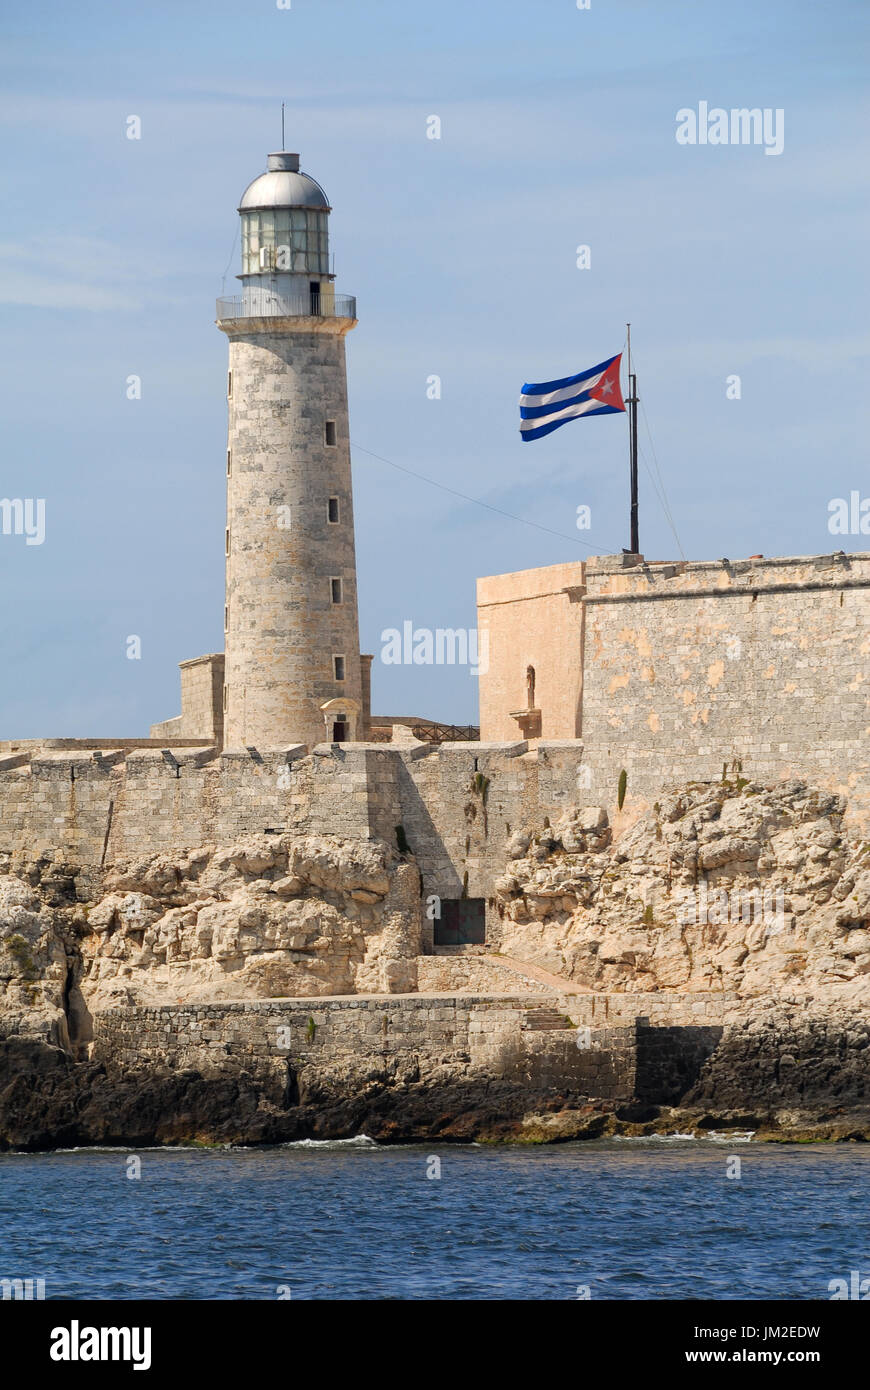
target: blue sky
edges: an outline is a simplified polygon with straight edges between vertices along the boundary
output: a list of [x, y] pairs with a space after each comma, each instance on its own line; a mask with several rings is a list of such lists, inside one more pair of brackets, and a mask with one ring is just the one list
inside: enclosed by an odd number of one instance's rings
[[[46, 498], [45, 544], [0, 535], [0, 736], [135, 736], [179, 710], [177, 661], [222, 647], [226, 340], [214, 325], [214, 297], [234, 288], [238, 196], [280, 143], [280, 101], [287, 102], [287, 144], [329, 193], [338, 290], [358, 295], [359, 325], [347, 341], [363, 650], [379, 653], [386, 627], [473, 627], [475, 577], [574, 559], [627, 546], [627, 421], [617, 416], [576, 422], [533, 444], [520, 443], [516, 399], [522, 382], [572, 374], [620, 350], [631, 319], [640, 391], [682, 549], [692, 559], [867, 549], [867, 539], [828, 534], [828, 500], [870, 488], [867, 466], [867, 70], [870, 12], [859, 0], [592, 1], [588, 11], [567, 0], [410, 4], [405, 0], [294, 0], [289, 11], [270, 3], [49, 4], [4, 15], [0, 109], [5, 213], [0, 241], [2, 457], [0, 496]], [[462, 722], [476, 719], [476, 682], [466, 669], [385, 666], [374, 662], [374, 708]], [[786, 144], [778, 157], [754, 146], [678, 146], [675, 112], [699, 104], [783, 108]], [[641, 547], [651, 560], [679, 555], [646, 470], [653, 457], [641, 417]], [[361, 451], [370, 451], [549, 530], [510, 520], [411, 478]], [[142, 400], [126, 400], [126, 377], [142, 376]], [[576, 531], [577, 505], [592, 507], [592, 529]], [[124, 138], [128, 115], [142, 118], [142, 140]], [[740, 374], [742, 399], [725, 399], [728, 375]], [[591, 270], [576, 269], [577, 245], [591, 247]], [[141, 637], [142, 660], [126, 659], [128, 635]], [[441, 117], [442, 139], [426, 139], [427, 116]], [[426, 399], [429, 375], [442, 377], [442, 399]]]

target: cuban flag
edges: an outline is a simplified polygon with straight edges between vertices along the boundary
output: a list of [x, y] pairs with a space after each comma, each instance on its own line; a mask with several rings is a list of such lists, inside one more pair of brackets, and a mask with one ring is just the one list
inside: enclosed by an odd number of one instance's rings
[[519, 400], [521, 419], [520, 431], [523, 441], [529, 441], [542, 437], [575, 417], [625, 412], [619, 377], [621, 353], [580, 374], [546, 383], [524, 384]]

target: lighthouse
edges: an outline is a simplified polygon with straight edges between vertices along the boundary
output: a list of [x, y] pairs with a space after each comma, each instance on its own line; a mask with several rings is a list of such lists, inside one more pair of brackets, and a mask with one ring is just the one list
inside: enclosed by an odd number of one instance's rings
[[268, 170], [247, 186], [238, 208], [241, 221], [240, 294], [217, 301], [217, 323], [229, 341], [228, 400], [224, 708], [224, 747], [274, 748], [364, 738], [345, 352], [345, 336], [357, 323], [355, 298], [336, 293], [329, 247], [329, 203], [322, 187], [299, 167], [299, 154], [283, 152], [268, 155]]

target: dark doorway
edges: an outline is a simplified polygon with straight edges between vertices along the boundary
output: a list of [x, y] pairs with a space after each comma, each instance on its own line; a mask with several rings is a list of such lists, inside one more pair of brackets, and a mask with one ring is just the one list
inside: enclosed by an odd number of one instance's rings
[[320, 282], [310, 282], [310, 311], [312, 316], [319, 316], [321, 313]]
[[485, 900], [481, 898], [465, 898], [456, 900], [441, 900], [441, 918], [434, 921], [434, 944], [446, 946], [485, 944]]
[[347, 740], [348, 734], [348, 722], [336, 720], [333, 725], [333, 742], [338, 743], [342, 743]]

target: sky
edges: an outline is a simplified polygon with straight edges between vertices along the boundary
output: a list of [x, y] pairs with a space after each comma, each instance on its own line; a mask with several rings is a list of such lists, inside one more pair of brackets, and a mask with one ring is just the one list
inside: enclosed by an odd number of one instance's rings
[[[276, 0], [17, 6], [6, 0], [0, 18], [3, 219], [0, 240], [2, 498], [45, 499], [45, 540], [0, 534], [0, 737], [137, 737], [180, 711], [178, 661], [223, 648], [227, 342], [214, 323], [214, 298], [234, 291], [239, 266], [237, 200], [281, 143], [280, 104], [286, 103], [286, 145], [328, 192], [338, 291], [357, 295], [359, 324], [347, 339], [362, 650], [374, 653], [373, 710], [464, 723], [477, 721], [477, 680], [468, 667], [386, 665], [380, 658], [388, 628], [474, 628], [476, 577], [617, 552], [628, 545], [628, 422], [621, 414], [574, 421], [535, 443], [520, 442], [517, 400], [522, 384], [574, 374], [622, 350], [629, 320], [640, 395], [640, 543], [647, 560], [868, 550], [866, 536], [830, 534], [830, 502], [868, 495], [868, 125], [867, 77], [870, 12], [863, 0], [589, 0], [410, 3], [406, 0]], [[784, 147], [677, 143], [677, 112], [700, 105], [781, 110]], [[141, 400], [127, 399], [129, 376], [141, 377]], [[128, 117], [139, 116], [141, 139], [127, 139]], [[577, 529], [579, 506], [591, 508], [590, 528]]]

